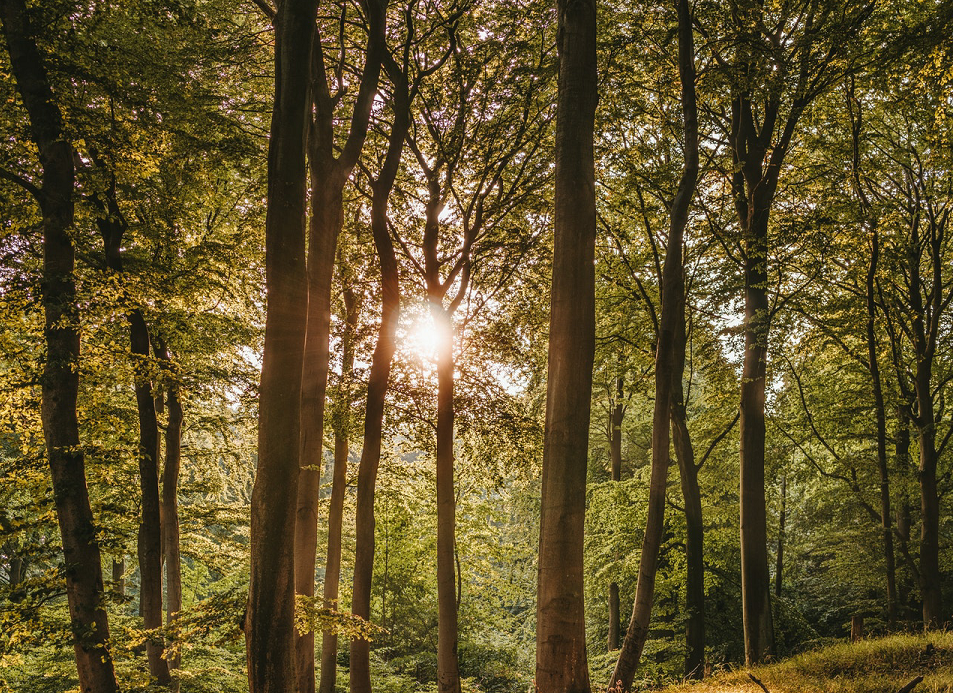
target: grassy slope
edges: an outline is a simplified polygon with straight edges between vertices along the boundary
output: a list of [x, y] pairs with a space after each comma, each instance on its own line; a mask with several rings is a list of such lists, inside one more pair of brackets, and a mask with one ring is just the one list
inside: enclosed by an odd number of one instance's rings
[[923, 675], [925, 679], [913, 689], [913, 693], [953, 693], [953, 632], [924, 635], [902, 635], [834, 646], [801, 654], [772, 665], [721, 673], [697, 684], [685, 684], [664, 689], [664, 693], [761, 693], [761, 688], [748, 677], [749, 671], [762, 681], [770, 693], [896, 693], [916, 676]]

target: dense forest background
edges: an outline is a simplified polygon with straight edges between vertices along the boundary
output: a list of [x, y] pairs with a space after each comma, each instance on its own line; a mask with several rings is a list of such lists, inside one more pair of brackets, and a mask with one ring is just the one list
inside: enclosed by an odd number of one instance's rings
[[[0, 1], [0, 123], [0, 687], [18, 691], [127, 690], [235, 691], [294, 690], [265, 651], [285, 651], [299, 691], [527, 691], [537, 682], [537, 591], [563, 554], [540, 550], [540, 513], [557, 482], [541, 482], [545, 447], [561, 423], [546, 424], [547, 386], [581, 323], [550, 323], [551, 294], [573, 278], [553, 229], [587, 207], [566, 196], [588, 188], [559, 172], [587, 161], [566, 148], [569, 117], [595, 106], [593, 254], [594, 341], [571, 412], [584, 444], [575, 497], [585, 510], [579, 599], [585, 691], [622, 678], [642, 686], [791, 654], [848, 636], [860, 616], [867, 634], [942, 627], [953, 615], [953, 418], [953, 141], [953, 3], [933, 0], [747, 0], [658, 3], [430, 0], [335, 2], [208, 0]], [[570, 80], [572, 40], [597, 15], [591, 79]], [[587, 299], [566, 285], [553, 307]], [[557, 584], [578, 569], [568, 557]]]

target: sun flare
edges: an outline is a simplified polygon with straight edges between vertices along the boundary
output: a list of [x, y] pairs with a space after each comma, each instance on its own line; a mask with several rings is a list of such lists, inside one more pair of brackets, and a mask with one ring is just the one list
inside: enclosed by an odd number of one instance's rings
[[446, 345], [450, 337], [448, 329], [438, 325], [429, 317], [418, 320], [411, 329], [408, 336], [409, 350], [423, 358], [436, 359], [440, 349]]

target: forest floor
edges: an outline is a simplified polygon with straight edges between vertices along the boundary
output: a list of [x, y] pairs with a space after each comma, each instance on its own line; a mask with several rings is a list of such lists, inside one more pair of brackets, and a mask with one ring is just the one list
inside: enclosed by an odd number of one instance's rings
[[[926, 635], [900, 635], [841, 644], [807, 652], [770, 665], [719, 673], [702, 682], [674, 686], [663, 689], [664, 693], [803, 693], [933, 693], [953, 693], [953, 632], [934, 632]], [[914, 684], [915, 679], [922, 676], [922, 680]]]

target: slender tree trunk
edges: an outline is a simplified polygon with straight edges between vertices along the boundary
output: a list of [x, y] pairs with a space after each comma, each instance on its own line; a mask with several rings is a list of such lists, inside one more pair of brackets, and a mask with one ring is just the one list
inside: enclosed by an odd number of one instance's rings
[[876, 220], [871, 220], [871, 257], [865, 284], [867, 317], [866, 328], [869, 367], [873, 389], [876, 421], [877, 455], [877, 465], [880, 482], [881, 520], [884, 550], [888, 625], [892, 627], [896, 624], [897, 612], [896, 562], [894, 550], [889, 472], [887, 460], [887, 437], [885, 404], [880, 373], [878, 348], [875, 331], [876, 311], [875, 283], [880, 251], [879, 235]]
[[[166, 622], [170, 626], [182, 608], [180, 537], [178, 502], [178, 484], [181, 462], [181, 442], [183, 422], [183, 413], [176, 382], [169, 382], [167, 389], [168, 420], [165, 432], [165, 461], [162, 478], [162, 515], [163, 551], [166, 569]], [[160, 340], [157, 354], [168, 369], [170, 365], [170, 358], [167, 348]], [[177, 651], [168, 658], [170, 668], [179, 669], [181, 661], [181, 652]], [[178, 679], [173, 684], [173, 688], [178, 689]]]
[[86, 485], [84, 456], [80, 446], [76, 408], [79, 381], [77, 364], [80, 350], [79, 320], [73, 272], [75, 253], [69, 234], [75, 214], [72, 199], [75, 177], [72, 146], [63, 130], [62, 120], [23, 0], [0, 0], [0, 17], [10, 59], [10, 68], [30, 120], [31, 136], [38, 149], [42, 173], [41, 188], [28, 187], [40, 204], [43, 239], [43, 280], [41, 297], [45, 314], [46, 359], [41, 382], [41, 418], [52, 479], [55, 506], [63, 544], [67, 596], [78, 677], [82, 693], [112, 693], [118, 690], [110, 652], [107, 614], [104, 609], [104, 588], [100, 552]]
[[[347, 467], [349, 448], [351, 393], [350, 381], [353, 377], [354, 363], [354, 350], [353, 345], [358, 318], [357, 303], [352, 287], [349, 283], [344, 287], [345, 317], [345, 333], [342, 340], [342, 379], [334, 414], [334, 459], [331, 500], [328, 516], [328, 540], [323, 597], [326, 605], [337, 608], [340, 580], [344, 502], [347, 491]], [[336, 679], [337, 634], [329, 629], [323, 632], [322, 639], [321, 671], [319, 690], [323, 693], [333, 693]]]
[[[162, 507], [159, 488], [159, 464], [160, 444], [156, 400], [153, 394], [149, 361], [152, 345], [151, 335], [141, 309], [133, 308], [125, 314], [130, 327], [130, 347], [134, 376], [134, 388], [139, 429], [138, 459], [141, 496], [141, 514], [137, 542], [140, 577], [140, 610], [146, 631], [162, 627], [162, 568], [163, 552]], [[122, 246], [128, 226], [117, 200], [113, 171], [106, 170], [109, 180], [109, 188], [103, 194], [97, 193], [90, 197], [99, 212], [96, 221], [103, 239], [106, 266], [119, 275], [123, 274]], [[163, 686], [171, 682], [168, 663], [164, 656], [164, 644], [161, 639], [150, 638], [145, 644], [150, 673]], [[92, 155], [97, 167], [107, 169], [94, 151]]]
[[[301, 415], [300, 463], [295, 530], [295, 578], [296, 594], [310, 598], [314, 596], [317, 532], [321, 469], [323, 462], [324, 415], [328, 373], [331, 300], [331, 283], [338, 236], [343, 224], [343, 188], [334, 183], [328, 184], [329, 174], [318, 165], [312, 153], [311, 170], [312, 209], [309, 232], [308, 267], [308, 304], [307, 331], [302, 380]], [[314, 631], [295, 633], [297, 693], [313, 693], [315, 689]]]
[[[919, 570], [910, 552], [910, 543], [912, 520], [911, 501], [905, 485], [901, 483], [900, 506], [897, 512], [897, 531], [898, 547], [906, 565], [915, 583], [919, 584], [920, 578]], [[909, 478], [911, 471], [910, 446], [910, 406], [902, 403], [898, 408], [898, 420], [895, 441], [895, 463], [901, 478]], [[904, 595], [898, 594], [898, 603], [910, 605], [909, 594], [906, 590]]]
[[[133, 358], [136, 362], [136, 377], [135, 390], [140, 430], [139, 465], [141, 492], [141, 518], [138, 535], [138, 554], [140, 574], [140, 596], [145, 629], [149, 630], [161, 628], [163, 624], [162, 555], [162, 530], [160, 517], [161, 509], [158, 466], [159, 442], [157, 415], [147, 368], [143, 362], [150, 356], [149, 332], [141, 312], [137, 308], [129, 314]], [[161, 684], [168, 685], [171, 680], [168, 663], [164, 656], [164, 646], [161, 639], [151, 638], [145, 643], [150, 672]]]
[[[295, 547], [295, 579], [297, 594], [313, 597], [317, 536], [317, 515], [323, 433], [323, 418], [328, 368], [331, 285], [336, 244], [343, 222], [343, 190], [360, 154], [366, 137], [370, 113], [377, 92], [382, 60], [385, 52], [384, 29], [388, 0], [370, 0], [362, 5], [367, 14], [368, 32], [364, 66], [346, 140], [340, 154], [336, 157], [335, 110], [338, 98], [329, 92], [328, 78], [320, 38], [314, 42], [311, 56], [314, 116], [308, 146], [311, 180], [312, 214], [308, 237], [308, 317], [301, 405], [302, 433]], [[299, 693], [313, 693], [315, 688], [314, 633], [296, 634], [296, 672]]]
[[437, 557], [438, 615], [438, 689], [440, 693], [460, 693], [460, 683], [457, 651], [458, 641], [454, 559], [455, 531], [454, 458], [453, 452], [454, 434], [454, 361], [453, 354], [454, 338], [451, 317], [441, 306], [441, 296], [431, 297], [431, 312], [440, 335], [437, 359], [438, 386], [436, 440]]
[[876, 280], [880, 255], [879, 220], [871, 215], [871, 205], [861, 180], [861, 148], [863, 113], [855, 94], [855, 84], [852, 76], [848, 81], [847, 105], [851, 121], [852, 141], [852, 164], [855, 192], [866, 223], [869, 227], [871, 240], [871, 255], [865, 280], [866, 324], [866, 339], [868, 355], [868, 364], [873, 390], [876, 422], [877, 466], [880, 480], [881, 524], [883, 535], [888, 627], [895, 626], [897, 618], [896, 562], [895, 558], [887, 451], [886, 411], [880, 370], [878, 345], [876, 337]]
[[[942, 621], [941, 575], [939, 565], [939, 501], [937, 485], [936, 419], [933, 386], [933, 367], [943, 307], [941, 296], [943, 284], [941, 251], [942, 227], [938, 226], [932, 212], [932, 205], [928, 205], [926, 217], [929, 231], [929, 238], [921, 238], [919, 217], [913, 223], [907, 251], [909, 304], [906, 308], [909, 313], [910, 333], [916, 359], [914, 374], [914, 386], [916, 405], [916, 415], [913, 419], [918, 431], [919, 463], [919, 479], [921, 502], [921, 526], [919, 580], [922, 603], [923, 627], [927, 630], [939, 627]], [[924, 250], [932, 268], [928, 284], [920, 276]]]
[[123, 557], [118, 560], [114, 559], [112, 561], [112, 580], [114, 584], [114, 589], [118, 595], [125, 597], [125, 581], [124, 577], [125, 571], [125, 561]]
[[250, 693], [289, 693], [296, 688], [294, 615], [295, 599], [295, 518], [298, 489], [301, 395], [308, 298], [305, 240], [307, 203], [305, 153], [310, 107], [310, 65], [316, 15], [316, 0], [282, 0], [275, 21], [276, 89], [269, 147], [266, 231], [266, 282], [268, 298], [259, 403], [258, 467], [251, 502], [251, 563], [249, 593], [245, 624]]
[[918, 376], [918, 414], [923, 423], [918, 426], [918, 439], [920, 454], [919, 474], [921, 495], [920, 580], [923, 622], [924, 628], [928, 630], [938, 628], [942, 622], [941, 575], [939, 565], [939, 501], [936, 476], [937, 462], [933, 401], [929, 377], [924, 377], [922, 385]]
[[536, 686], [545, 693], [589, 693], [590, 685], [586, 647], [583, 571], [583, 541], [594, 341], [594, 275], [595, 209], [593, 135], [597, 89], [596, 66], [596, 13], [594, 0], [557, 0], [559, 69], [555, 145], [554, 247], [548, 366], [547, 398], [542, 479], [537, 605]]
[[655, 369], [655, 397], [652, 434], [652, 461], [647, 518], [640, 559], [637, 591], [631, 619], [610, 683], [629, 691], [648, 636], [651, 613], [653, 607], [655, 582], [664, 527], [665, 498], [670, 461], [670, 426], [676, 376], [681, 382], [681, 373], [676, 367], [679, 323], [684, 321], [684, 290], [683, 239], [691, 201], [695, 191], [699, 169], [698, 150], [698, 130], [695, 94], [694, 48], [691, 17], [688, 0], [677, 2], [679, 74], [681, 80], [685, 141], [685, 160], [678, 188], [672, 205], [668, 241], [661, 279], [661, 300]]
[[[616, 383], [616, 402], [611, 415], [610, 446], [611, 480], [615, 482], [621, 481], [622, 447], [622, 426], [624, 414], [623, 395], [623, 378], [619, 376]], [[608, 652], [618, 650], [620, 646], [620, 596], [618, 584], [613, 581], [609, 586], [609, 613]], [[616, 560], [620, 559], [617, 554]]]
[[[375, 542], [374, 496], [382, 444], [384, 405], [393, 358], [396, 350], [396, 334], [400, 313], [399, 270], [394, 247], [388, 228], [387, 210], [389, 197], [398, 171], [405, 138], [409, 128], [409, 99], [407, 82], [396, 74], [390, 75], [395, 87], [394, 120], [384, 164], [378, 180], [372, 184], [373, 193], [371, 219], [373, 236], [380, 266], [382, 291], [381, 320], [369, 375], [365, 413], [363, 448], [359, 467], [355, 522], [356, 528], [355, 560], [352, 593], [352, 614], [370, 620], [370, 610]], [[370, 643], [363, 639], [352, 639], [350, 645], [350, 689], [352, 693], [371, 693], [369, 654]]]
[[746, 234], [745, 289], [745, 353], [742, 371], [740, 433], [740, 517], [743, 618], [744, 625], [746, 662], [749, 666], [759, 663], [773, 651], [773, 625], [770, 602], [770, 577], [768, 569], [764, 461], [765, 449], [765, 390], [768, 331], [769, 327], [767, 285], [767, 210], [749, 226]]
[[679, 469], [686, 525], [686, 645], [685, 674], [687, 678], [700, 679], [705, 676], [705, 600], [704, 575], [704, 529], [698, 473], [700, 465], [696, 466], [694, 449], [687, 424], [687, 412], [683, 384], [687, 342], [685, 313], [684, 306], [678, 311], [675, 338], [675, 370], [673, 376], [673, 398], [671, 414], [672, 438]]
[[779, 599], [782, 593], [784, 560], [783, 556], [786, 524], [786, 504], [787, 488], [786, 477], [782, 477], [781, 492], [781, 506], [780, 510], [778, 540], [776, 558], [774, 586], [774, 596]]
[[[382, 249], [383, 235], [374, 234], [382, 267], [383, 283], [382, 318], [368, 382], [363, 448], [358, 475], [355, 564], [352, 593], [352, 613], [369, 621], [374, 555], [374, 492], [381, 453], [384, 402], [394, 353], [396, 349], [396, 330], [399, 317], [399, 301], [398, 270], [395, 256], [388, 235], [386, 243], [389, 249]], [[369, 664], [369, 641], [355, 638], [350, 645], [350, 688], [353, 693], [371, 693]]]

